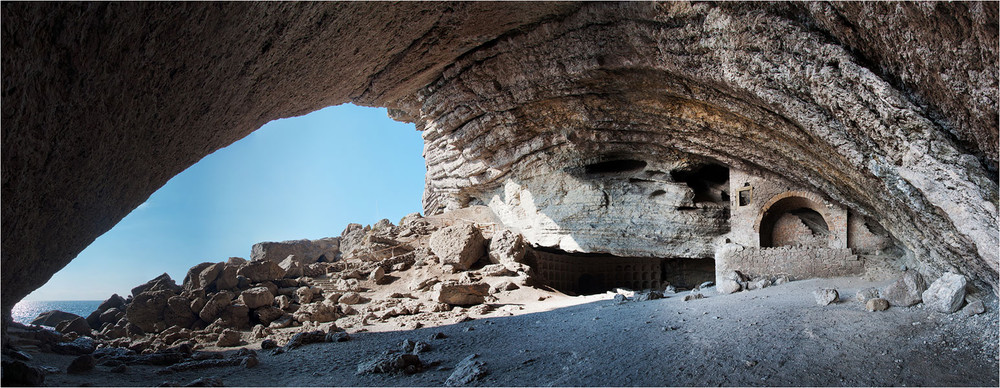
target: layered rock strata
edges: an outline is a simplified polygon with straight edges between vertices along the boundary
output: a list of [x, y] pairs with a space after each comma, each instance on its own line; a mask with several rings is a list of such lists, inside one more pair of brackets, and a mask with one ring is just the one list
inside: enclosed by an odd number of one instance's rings
[[[345, 102], [389, 107], [395, 117], [416, 122], [425, 133], [428, 168], [426, 210], [431, 213], [482, 200], [523, 230], [528, 242], [570, 250], [655, 255], [704, 256], [703, 243], [722, 231], [712, 209], [683, 205], [687, 197], [678, 179], [629, 177], [591, 179], [576, 172], [620, 159], [661, 171], [685, 164], [719, 163], [756, 174], [784, 176], [882, 224], [906, 248], [910, 267], [932, 274], [951, 270], [995, 290], [997, 283], [997, 4], [988, 3], [852, 3], [698, 4], [672, 3], [533, 3], [529, 4], [433, 3], [250, 3], [246, 4], [66, 3], [6, 3], [2, 4], [3, 138], [3, 307], [6, 312], [169, 179], [204, 156], [243, 137], [270, 120]], [[534, 207], [514, 205], [505, 195], [511, 184], [539, 199]], [[694, 214], [653, 209], [695, 207]], [[665, 208], [648, 197], [661, 190]], [[648, 216], [633, 225], [623, 215]], [[634, 243], [621, 242], [620, 234], [637, 236]], [[587, 223], [609, 226], [594, 233]], [[670, 247], [687, 238], [699, 243]]]

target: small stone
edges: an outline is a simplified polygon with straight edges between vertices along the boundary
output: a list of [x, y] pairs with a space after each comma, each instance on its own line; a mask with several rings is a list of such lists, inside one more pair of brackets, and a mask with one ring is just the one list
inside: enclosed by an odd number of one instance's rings
[[819, 289], [812, 291], [817, 304], [823, 306], [831, 304], [839, 299], [839, 295], [836, 289], [826, 288], [822, 289]]
[[985, 311], [985, 307], [984, 303], [980, 300], [974, 300], [966, 305], [962, 310], [962, 313], [968, 316], [972, 316], [984, 313]]
[[871, 312], [878, 311], [886, 311], [889, 307], [889, 303], [887, 300], [880, 298], [872, 298], [865, 301], [865, 306], [866, 310]]
[[344, 304], [348, 304], [348, 305], [361, 303], [362, 298], [359, 293], [353, 292], [348, 292], [343, 295], [339, 298], [338, 302]]
[[694, 294], [690, 294], [686, 295], [683, 299], [685, 302], [704, 298], [704, 295], [700, 293], [696, 293]]
[[880, 298], [879, 290], [873, 287], [869, 287], [858, 291], [855, 297], [858, 302], [865, 303], [869, 300], [875, 298]]
[[278, 346], [276, 341], [272, 339], [266, 339], [262, 341], [260, 345], [262, 350], [265, 350], [277, 348]]
[[448, 378], [445, 383], [445, 386], [466, 386], [470, 384], [474, 381], [482, 379], [488, 372], [484, 362], [474, 360], [479, 356], [476, 354], [471, 354], [458, 363], [454, 369], [453, 373]]
[[620, 294], [615, 294], [613, 300], [614, 298], [615, 303], [620, 304], [626, 303], [628, 300], [624, 295]]
[[925, 282], [922, 276], [914, 270], [907, 270], [901, 278], [897, 279], [894, 283], [888, 286], [880, 292], [880, 296], [885, 299], [893, 306], [909, 307], [921, 302], [923, 292], [926, 288]]

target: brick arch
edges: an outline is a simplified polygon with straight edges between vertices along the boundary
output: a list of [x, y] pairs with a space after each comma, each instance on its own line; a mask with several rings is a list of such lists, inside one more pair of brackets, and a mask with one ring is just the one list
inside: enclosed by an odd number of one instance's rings
[[835, 226], [837, 219], [824, 200], [814, 193], [803, 191], [788, 191], [774, 196], [765, 203], [759, 211], [754, 224], [754, 229], [758, 235], [758, 245], [764, 247], [771, 246], [773, 225], [779, 217], [789, 211], [802, 208], [813, 210], [820, 214], [823, 218], [831, 232], [829, 245], [833, 247], [837, 235]]

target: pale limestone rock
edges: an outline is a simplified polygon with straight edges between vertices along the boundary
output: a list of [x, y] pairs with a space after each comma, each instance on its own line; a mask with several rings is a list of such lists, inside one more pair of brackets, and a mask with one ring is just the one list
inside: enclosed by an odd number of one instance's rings
[[484, 254], [485, 242], [480, 231], [473, 225], [463, 223], [438, 230], [431, 235], [429, 245], [433, 253], [440, 258], [442, 264], [449, 264], [460, 270], [466, 270]]
[[950, 272], [946, 272], [931, 284], [922, 294], [922, 298], [925, 306], [943, 313], [953, 313], [961, 308], [965, 298], [965, 289], [967, 282], [965, 276]]

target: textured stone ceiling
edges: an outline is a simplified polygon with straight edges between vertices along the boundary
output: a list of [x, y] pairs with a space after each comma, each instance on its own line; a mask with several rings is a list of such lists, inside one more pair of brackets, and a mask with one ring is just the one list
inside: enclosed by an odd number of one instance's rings
[[[612, 221], [599, 205], [631, 206], [648, 197], [621, 185], [622, 178], [580, 176], [581, 167], [615, 157], [642, 160], [652, 172], [712, 161], [761, 174], [773, 174], [818, 191], [882, 224], [909, 251], [912, 265], [931, 275], [951, 269], [970, 275], [982, 286], [997, 287], [997, 83], [998, 11], [996, 3], [781, 3], [777, 4], [601, 3], [171, 3], [59, 3], [2, 3], [2, 285], [4, 310], [41, 284], [173, 176], [210, 153], [245, 136], [268, 121], [346, 102], [389, 107], [395, 118], [415, 122], [425, 133], [428, 173], [425, 209], [431, 212], [476, 200], [509, 204], [508, 193], [541, 191], [547, 182], [592, 187], [557, 201], [558, 191], [535, 197], [562, 229], [535, 236], [540, 240], [586, 234], [561, 214], [583, 211], [595, 221]], [[693, 215], [659, 214], [679, 231], [669, 236], [646, 233], [655, 223], [621, 228], [658, 248], [634, 251], [599, 233], [576, 239], [574, 250], [679, 255], [668, 247], [678, 239], [718, 234], [711, 208]], [[659, 200], [680, 206], [686, 199], [666, 189]], [[708, 239], [677, 249], [700, 256]], [[594, 195], [609, 186], [615, 198]]]

